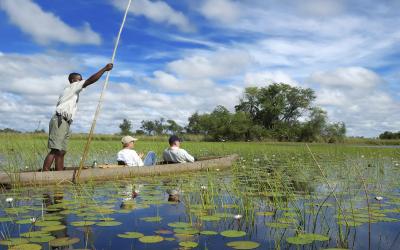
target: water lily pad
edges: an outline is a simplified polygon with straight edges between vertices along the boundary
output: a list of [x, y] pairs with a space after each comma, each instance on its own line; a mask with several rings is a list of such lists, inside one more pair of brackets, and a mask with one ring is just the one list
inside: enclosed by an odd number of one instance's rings
[[73, 221], [75, 222], [71, 222], [72, 227], [73, 226], [80, 227], [90, 226], [96, 224], [96, 222], [92, 221]]
[[19, 220], [14, 223], [18, 224], [30, 224], [34, 223], [30, 220], [32, 219], [25, 219], [23, 220]]
[[155, 231], [153, 231], [157, 234], [173, 234], [173, 232], [169, 230], [164, 229], [160, 229]]
[[201, 220], [206, 221], [218, 221], [222, 218], [221, 217], [209, 215], [204, 216], [200, 217]]
[[182, 222], [174, 222], [172, 223], [168, 223], [168, 226], [176, 228], [180, 228], [191, 227], [191, 224], [190, 223]]
[[0, 217], [0, 223], [3, 222], [10, 222], [14, 220], [10, 217]]
[[171, 237], [165, 237], [164, 240], [167, 241], [175, 241], [175, 238]]
[[164, 238], [158, 235], [153, 235], [155, 236], [144, 236], [140, 238], [139, 239], [140, 242], [145, 243], [156, 243], [160, 242], [164, 240]]
[[52, 226], [61, 225], [61, 222], [57, 221], [36, 221], [35, 224], [35, 226], [46, 227]]
[[234, 242], [229, 242], [228, 241], [227, 246], [234, 248], [233, 249], [243, 250], [250, 249], [254, 249], [260, 246], [260, 244], [256, 242], [250, 241], [232, 241]]
[[42, 246], [37, 244], [31, 244], [27, 243], [29, 244], [23, 244], [11, 247], [11, 248], [8, 249], [10, 250], [41, 250], [42, 248]]
[[206, 231], [201, 231], [200, 234], [205, 235], [216, 235], [219, 233], [215, 231], [205, 230]]
[[69, 246], [79, 242], [81, 240], [78, 238], [74, 238], [65, 237], [61, 238], [58, 238], [54, 239], [49, 242], [49, 245], [53, 247], [58, 247]]
[[55, 237], [51, 235], [46, 235], [48, 236], [44, 236], [29, 238], [29, 241], [35, 243], [46, 243], [56, 238], [57, 237]]
[[115, 221], [102, 221], [104, 222], [99, 222], [95, 224], [98, 226], [117, 226], [122, 224], [121, 222]]
[[229, 237], [241, 237], [246, 235], [246, 232], [242, 231], [232, 230], [225, 230], [227, 231], [223, 231], [220, 233], [222, 236]]
[[6, 240], [2, 240], [0, 241], [0, 245], [12, 246], [17, 245], [25, 244], [29, 242], [27, 239], [21, 238], [10, 238]]
[[52, 226], [44, 227], [40, 230], [45, 231], [46, 231], [50, 232], [62, 230], [66, 228], [66, 226], [64, 225], [56, 225]]
[[52, 215], [50, 216], [48, 215], [44, 217], [44, 220], [47, 221], [55, 221], [63, 219], [63, 217], [58, 215]]
[[45, 231], [30, 231], [32, 232], [21, 233], [20, 236], [23, 237], [29, 237], [27, 238], [36, 237], [41, 237], [50, 235], [50, 233]]
[[145, 235], [139, 232], [126, 232], [123, 234], [118, 234], [117, 236], [121, 238], [126, 238], [133, 239], [140, 238], [144, 236]]
[[180, 242], [179, 245], [186, 248], [193, 248], [198, 246], [198, 243], [190, 241], [182, 241], [184, 242]]
[[158, 216], [154, 217], [144, 217], [139, 219], [147, 222], [159, 222], [163, 219], [161, 217]]
[[293, 237], [288, 237], [286, 240], [287, 242], [291, 244], [300, 245], [309, 244], [313, 242], [313, 240], [311, 239], [304, 238], [297, 236]]

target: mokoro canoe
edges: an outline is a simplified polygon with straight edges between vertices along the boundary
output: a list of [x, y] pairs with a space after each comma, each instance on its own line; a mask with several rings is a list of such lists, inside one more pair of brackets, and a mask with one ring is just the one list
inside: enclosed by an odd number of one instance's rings
[[[202, 160], [191, 163], [185, 163], [169, 164], [140, 167], [131, 167], [116, 165], [100, 165], [96, 168], [83, 169], [80, 175], [79, 182], [95, 181], [100, 180], [111, 180], [122, 179], [131, 177], [164, 175], [187, 172], [204, 170], [229, 168], [238, 157], [236, 154], [210, 159]], [[62, 184], [75, 182], [74, 178], [77, 170], [73, 170], [56, 171], [38, 172], [3, 173], [0, 174], [0, 184], [8, 186], [16, 185], [19, 186], [39, 185], [58, 184]]]

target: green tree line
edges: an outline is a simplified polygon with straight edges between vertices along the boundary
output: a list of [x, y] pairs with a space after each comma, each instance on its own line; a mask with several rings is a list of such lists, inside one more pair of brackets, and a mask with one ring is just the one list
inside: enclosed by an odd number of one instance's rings
[[141, 129], [135, 132], [150, 135], [173, 134], [179, 134], [183, 133], [203, 135], [208, 140], [220, 141], [229, 140], [256, 140], [273, 139], [281, 141], [304, 141], [311, 142], [315, 141], [334, 142], [338, 142], [343, 141], [346, 133], [346, 127], [343, 122], [331, 123], [328, 120], [327, 112], [314, 104], [316, 98], [315, 93], [312, 89], [308, 88], [295, 87], [282, 83], [275, 83], [265, 87], [250, 87], [245, 89], [243, 96], [239, 99], [239, 103], [235, 107], [235, 111], [231, 112], [225, 106], [217, 106], [212, 112], [200, 114], [197, 111], [188, 118], [188, 124], [184, 127], [178, 125], [175, 121], [162, 118], [158, 120], [145, 120], [141, 122]]
[[400, 139], [400, 131], [396, 132], [385, 131], [384, 133], [383, 131], [383, 133], [379, 135], [379, 139]]

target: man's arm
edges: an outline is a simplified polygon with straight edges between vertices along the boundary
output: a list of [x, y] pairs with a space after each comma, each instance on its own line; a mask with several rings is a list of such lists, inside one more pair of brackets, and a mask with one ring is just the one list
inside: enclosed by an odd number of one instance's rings
[[184, 151], [184, 155], [186, 159], [187, 162], [194, 162], [195, 160], [193, 156], [189, 154], [185, 149]]
[[90, 85], [94, 83], [100, 79], [103, 74], [107, 71], [109, 71], [113, 68], [113, 64], [111, 62], [104, 67], [87, 79], [83, 85], [83, 88], [85, 88]]

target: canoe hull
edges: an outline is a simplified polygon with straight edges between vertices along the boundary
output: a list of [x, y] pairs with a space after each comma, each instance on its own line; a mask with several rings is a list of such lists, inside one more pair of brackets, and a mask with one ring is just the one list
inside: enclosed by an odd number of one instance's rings
[[[154, 176], [205, 170], [210, 169], [222, 169], [229, 168], [238, 157], [237, 155], [230, 155], [224, 157], [190, 163], [183, 163], [151, 166], [139, 167], [126, 167], [104, 168], [99, 168], [83, 169], [80, 175], [79, 182], [84, 182], [102, 180], [114, 180], [142, 176]], [[6, 174], [0, 174], [0, 184], [9, 186], [10, 185], [24, 186], [31, 185], [38, 185], [61, 184], [71, 183], [75, 182], [74, 178], [76, 170], [67, 170], [63, 171], [31, 172], [26, 172]]]

